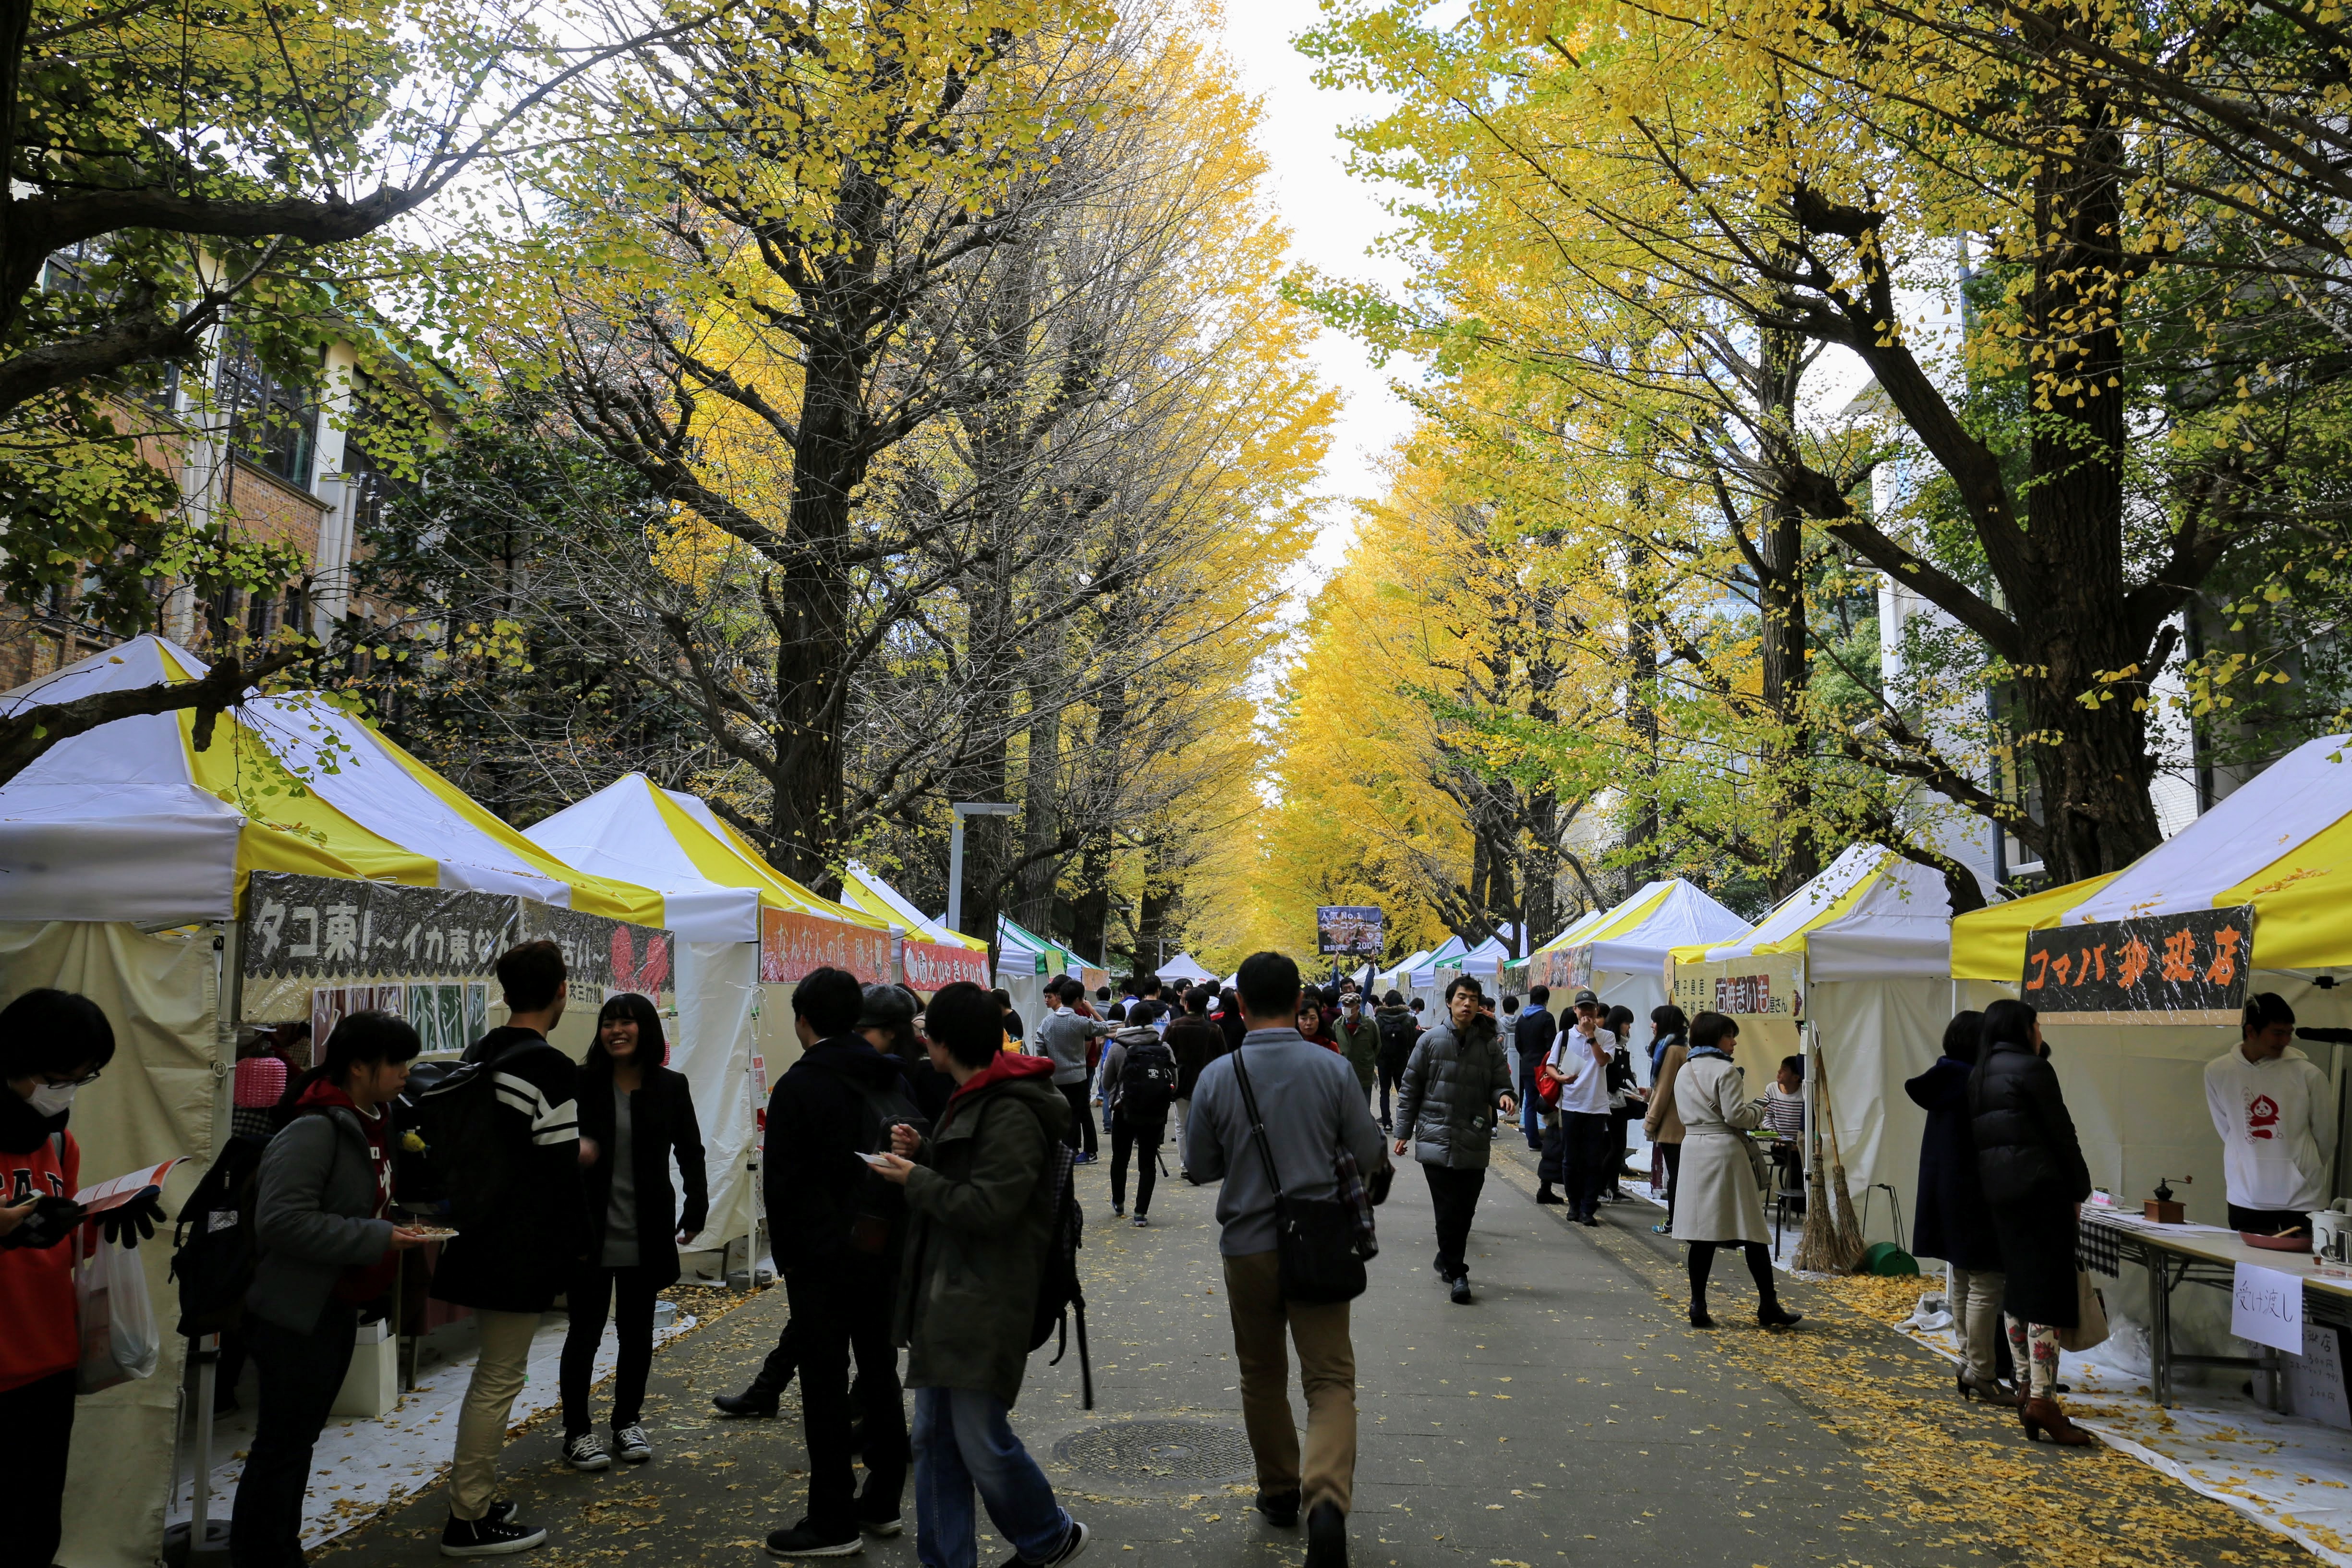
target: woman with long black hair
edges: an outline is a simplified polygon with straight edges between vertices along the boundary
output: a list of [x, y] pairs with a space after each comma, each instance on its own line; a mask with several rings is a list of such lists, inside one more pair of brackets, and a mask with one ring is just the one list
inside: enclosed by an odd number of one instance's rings
[[1970, 1122], [1984, 1194], [1990, 1205], [2005, 1279], [2005, 1327], [2028, 1396], [2019, 1410], [2029, 1439], [2048, 1436], [2061, 1446], [2088, 1446], [2092, 1437], [2070, 1423], [2055, 1396], [2060, 1352], [2058, 1331], [2079, 1322], [2079, 1286], [2075, 1250], [2077, 1209], [2091, 1188], [2086, 1164], [2033, 1008], [2019, 1000], [1994, 1001], [1984, 1012], [1981, 1049], [1968, 1085]]
[[[659, 1014], [649, 998], [625, 993], [605, 1001], [583, 1067], [578, 1106], [581, 1135], [598, 1153], [583, 1170], [590, 1237], [588, 1251], [568, 1297], [570, 1321], [559, 1367], [565, 1430], [563, 1458], [576, 1469], [603, 1470], [612, 1459], [592, 1429], [587, 1395], [609, 1309], [617, 1330], [619, 1348], [611, 1417], [615, 1453], [625, 1461], [641, 1464], [653, 1455], [639, 1418], [650, 1366], [656, 1295], [679, 1278], [678, 1245], [691, 1242], [707, 1220], [708, 1193], [704, 1149], [687, 1079], [666, 1066], [667, 1046]], [[682, 1209], [668, 1173], [674, 1153], [685, 1195]]]
[[301, 1563], [300, 1531], [313, 1450], [352, 1362], [360, 1311], [392, 1290], [398, 1252], [426, 1239], [389, 1218], [395, 1128], [387, 1106], [401, 1094], [421, 1042], [412, 1026], [387, 1012], [362, 1011], [339, 1021], [318, 1064], [289, 1086], [281, 1105], [288, 1118], [264, 1152], [258, 1168], [254, 1227], [257, 1253], [253, 1281], [246, 1295], [242, 1337], [259, 1378], [257, 1430], [241, 1476], [232, 1515], [230, 1555], [236, 1568], [280, 1568]]

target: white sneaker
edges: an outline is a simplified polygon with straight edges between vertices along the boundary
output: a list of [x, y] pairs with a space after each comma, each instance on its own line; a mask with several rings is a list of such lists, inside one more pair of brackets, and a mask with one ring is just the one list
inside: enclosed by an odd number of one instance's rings
[[611, 1458], [593, 1432], [584, 1432], [568, 1436], [563, 1444], [562, 1458], [572, 1468], [583, 1471], [602, 1471], [610, 1468]]
[[653, 1457], [653, 1449], [642, 1426], [634, 1423], [625, 1426], [615, 1426], [613, 1433], [614, 1452], [621, 1460], [633, 1464], [646, 1463]]

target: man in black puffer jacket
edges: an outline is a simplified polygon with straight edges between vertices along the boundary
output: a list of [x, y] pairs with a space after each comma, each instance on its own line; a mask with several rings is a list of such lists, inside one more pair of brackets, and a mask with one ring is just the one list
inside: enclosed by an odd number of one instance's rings
[[[804, 1051], [771, 1094], [761, 1172], [774, 1258], [786, 1288], [800, 1373], [811, 1482], [807, 1513], [799, 1522], [769, 1534], [769, 1551], [783, 1557], [837, 1555], [856, 1551], [862, 1532], [895, 1536], [910, 1451], [890, 1329], [902, 1227], [892, 1218], [904, 1195], [877, 1176], [862, 1156], [888, 1152], [890, 1134], [875, 1108], [913, 1126], [920, 1120], [899, 1064], [855, 1031], [866, 1002], [858, 979], [845, 970], [821, 967], [797, 982], [791, 1000]], [[852, 1467], [852, 1403], [849, 1363], [855, 1354], [866, 1482], [860, 1495]]]

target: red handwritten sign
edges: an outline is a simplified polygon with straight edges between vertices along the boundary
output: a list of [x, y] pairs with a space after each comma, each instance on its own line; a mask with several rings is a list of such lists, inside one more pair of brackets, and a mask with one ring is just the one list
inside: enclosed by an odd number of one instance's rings
[[919, 992], [929, 994], [954, 981], [969, 981], [985, 987], [989, 984], [986, 952], [958, 945], [920, 942], [909, 939], [903, 945], [902, 959], [907, 984]]
[[887, 932], [815, 916], [763, 908], [761, 912], [760, 979], [769, 984], [793, 984], [821, 966], [846, 969], [866, 983], [884, 983], [889, 964], [890, 938]]

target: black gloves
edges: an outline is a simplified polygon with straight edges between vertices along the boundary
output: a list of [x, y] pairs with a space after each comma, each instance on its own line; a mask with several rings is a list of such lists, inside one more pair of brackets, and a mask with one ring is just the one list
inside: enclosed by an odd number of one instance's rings
[[43, 1195], [35, 1200], [33, 1211], [15, 1229], [0, 1239], [0, 1247], [14, 1247], [48, 1248], [66, 1239], [84, 1218], [84, 1209], [72, 1199], [56, 1195]]
[[126, 1247], [135, 1247], [140, 1241], [152, 1237], [163, 1212], [159, 1187], [147, 1187], [126, 1202], [101, 1214], [99, 1219], [106, 1240], [119, 1243]]

